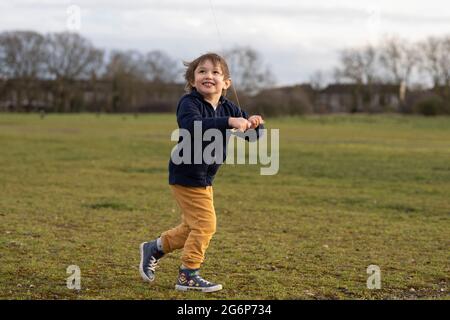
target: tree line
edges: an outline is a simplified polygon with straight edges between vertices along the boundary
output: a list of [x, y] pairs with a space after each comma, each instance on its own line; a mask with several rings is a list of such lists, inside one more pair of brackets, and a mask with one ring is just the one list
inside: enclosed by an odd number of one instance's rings
[[[0, 33], [0, 101], [3, 101], [3, 109], [14, 111], [31, 111], [37, 109], [59, 112], [91, 111], [104, 112], [169, 111], [175, 108], [177, 100], [183, 92], [181, 63], [159, 49], [144, 53], [134, 50], [113, 50], [109, 52], [95, 47], [89, 40], [76, 33], [62, 32], [43, 35], [33, 31], [10, 31]], [[269, 69], [262, 64], [260, 54], [249, 47], [234, 47], [225, 53], [231, 64], [233, 79], [241, 91], [255, 92], [273, 84], [273, 76]]]
[[[129, 112], [174, 111], [179, 98], [183, 93], [182, 64], [160, 49], [143, 53], [135, 50], [116, 50], [108, 51], [95, 47], [90, 41], [79, 34], [66, 32], [42, 34], [32, 31], [8, 31], [0, 33], [0, 111], [29, 111], [44, 110], [54, 112]], [[279, 88], [275, 88], [275, 77], [258, 52], [250, 47], [234, 47], [223, 53], [229, 63], [234, 83], [238, 91], [239, 99], [250, 109], [271, 115], [284, 114], [299, 114], [316, 111], [315, 107], [329, 84], [350, 84], [355, 88], [351, 93], [356, 100], [362, 97], [363, 102], [371, 99], [383, 85], [395, 85], [404, 90], [403, 106], [395, 111], [450, 114], [450, 36], [432, 37], [414, 43], [398, 37], [387, 37], [377, 46], [344, 49], [339, 54], [338, 64], [333, 70], [325, 71], [320, 70], [313, 74], [308, 85]]]
[[397, 36], [387, 36], [377, 46], [369, 45], [357, 48], [351, 48], [340, 51], [338, 66], [328, 71], [318, 71], [311, 76], [311, 83], [315, 89], [323, 89], [325, 82], [331, 78], [334, 83], [350, 83], [355, 84], [361, 94], [370, 98], [375, 87], [381, 84], [403, 86], [404, 90], [409, 92], [404, 98], [405, 110], [411, 112], [443, 114], [450, 114], [450, 35], [438, 37], [432, 36], [420, 41], [412, 42]]

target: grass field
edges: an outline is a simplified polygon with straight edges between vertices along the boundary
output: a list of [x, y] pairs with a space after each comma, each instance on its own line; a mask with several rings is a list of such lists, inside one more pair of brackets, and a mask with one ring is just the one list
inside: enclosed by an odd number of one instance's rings
[[[171, 148], [170, 134], [176, 127], [175, 115], [147, 115], [138, 117], [118, 115], [49, 115], [42, 120], [36, 115], [0, 114], [0, 299], [355, 299], [449, 299], [450, 197], [450, 118], [440, 117], [433, 118], [377, 115], [312, 116], [297, 118], [267, 119], [267, 128], [280, 128], [280, 170], [276, 176], [260, 176], [260, 165], [223, 165], [216, 178], [213, 191], [219, 227], [208, 251], [202, 274], [206, 278], [223, 284], [224, 290], [213, 294], [179, 293], [174, 290], [181, 252], [173, 253], [161, 261], [155, 284], [142, 283], [138, 270], [140, 242], [154, 238], [179, 222], [179, 211], [169, 189], [167, 166]], [[68, 265], [78, 265], [81, 270], [81, 291], [69, 290], [66, 286]], [[381, 268], [381, 290], [368, 290], [366, 268], [373, 263]]]

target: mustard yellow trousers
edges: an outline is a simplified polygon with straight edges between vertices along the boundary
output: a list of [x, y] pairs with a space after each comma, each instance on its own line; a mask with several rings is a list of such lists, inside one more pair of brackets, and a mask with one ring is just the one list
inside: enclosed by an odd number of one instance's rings
[[210, 241], [216, 230], [216, 216], [213, 201], [213, 190], [212, 186], [200, 187], [189, 187], [178, 185], [170, 185], [174, 197], [181, 211], [181, 216], [182, 220], [181, 224], [174, 228], [164, 232], [161, 235], [163, 250], [165, 254], [169, 253], [177, 249], [183, 248], [183, 252], [181, 260], [184, 266], [190, 269], [199, 269], [204, 260], [205, 252], [209, 245]]

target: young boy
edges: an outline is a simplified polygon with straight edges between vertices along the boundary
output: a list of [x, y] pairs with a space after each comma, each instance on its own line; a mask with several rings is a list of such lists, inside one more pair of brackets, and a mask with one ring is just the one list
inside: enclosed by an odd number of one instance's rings
[[[175, 164], [171, 158], [169, 162], [169, 182], [173, 195], [181, 210], [182, 218], [181, 224], [174, 228], [162, 233], [158, 239], [148, 242], [143, 242], [140, 246], [140, 273], [144, 281], [150, 282], [154, 280], [156, 267], [160, 258], [174, 250], [183, 248], [182, 263], [175, 288], [180, 291], [197, 290], [204, 292], [214, 292], [222, 289], [222, 285], [212, 283], [203, 279], [198, 272], [204, 260], [205, 252], [216, 229], [216, 217], [213, 202], [213, 193], [212, 182], [221, 164], [216, 163], [208, 164], [203, 159], [201, 163], [187, 163]], [[236, 129], [240, 132], [244, 132], [249, 129], [256, 129], [256, 137], [259, 138], [259, 130], [263, 128], [261, 115], [249, 116], [225, 97], [226, 91], [231, 85], [230, 73], [226, 61], [218, 55], [213, 53], [209, 53], [199, 57], [190, 63], [184, 63], [187, 68], [185, 74], [187, 94], [182, 97], [178, 104], [177, 111], [177, 120], [179, 128], [188, 129], [193, 141], [194, 121], [200, 121], [202, 126], [202, 133], [208, 129], [213, 128], [218, 129], [222, 133], [224, 150], [222, 158], [225, 158], [227, 129]], [[207, 144], [200, 142], [203, 150]]]

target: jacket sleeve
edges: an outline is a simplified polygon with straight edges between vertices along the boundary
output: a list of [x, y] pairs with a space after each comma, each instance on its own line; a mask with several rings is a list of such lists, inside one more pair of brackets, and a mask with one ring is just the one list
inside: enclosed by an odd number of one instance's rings
[[194, 130], [194, 122], [199, 120], [202, 124], [202, 132], [207, 130], [213, 128], [224, 130], [231, 128], [228, 123], [229, 118], [228, 116], [222, 117], [211, 117], [203, 118], [200, 109], [200, 102], [195, 99], [193, 99], [185, 96], [180, 102], [177, 109], [177, 121], [180, 128], [186, 129], [192, 134]]
[[[257, 140], [262, 136], [264, 131], [260, 131], [264, 129], [264, 125], [260, 124], [259, 126], [254, 129], [250, 129], [243, 133], [241, 132], [236, 132], [233, 134], [241, 138], [244, 138], [246, 141], [253, 142]], [[234, 105], [233, 106], [237, 111], [239, 115], [236, 117], [242, 117], [248, 120], [249, 116], [246, 112]], [[252, 134], [248, 134], [252, 131], [256, 131], [256, 137]]]

